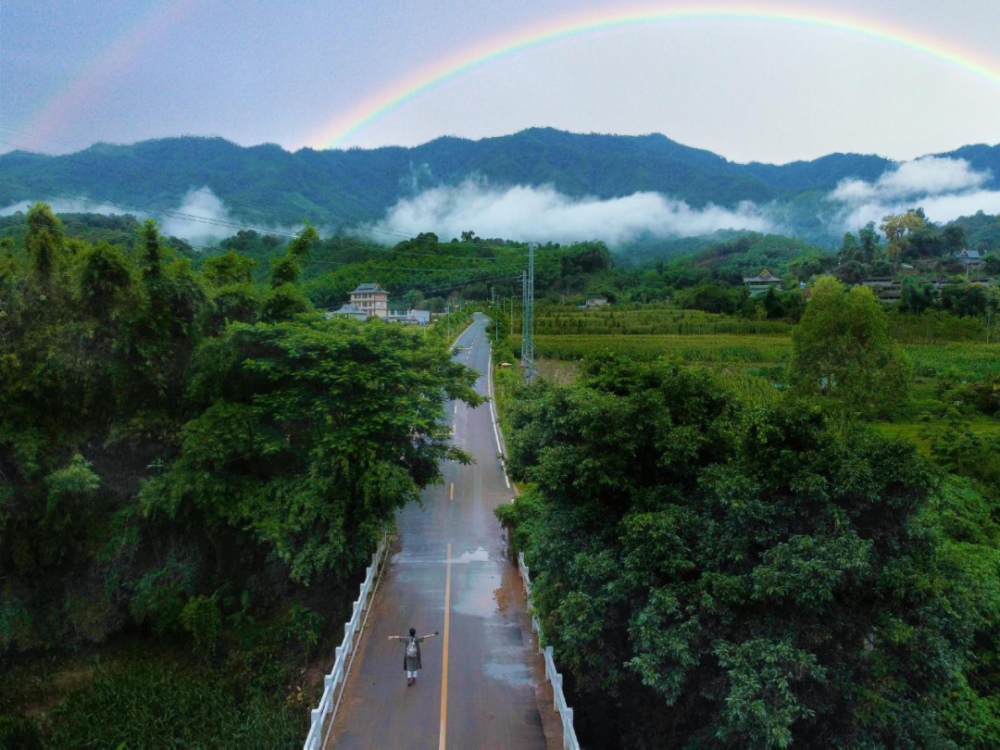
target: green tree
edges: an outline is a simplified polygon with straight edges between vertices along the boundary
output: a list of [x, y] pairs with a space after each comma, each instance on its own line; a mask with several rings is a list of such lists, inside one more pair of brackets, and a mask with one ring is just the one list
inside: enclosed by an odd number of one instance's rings
[[50, 288], [56, 276], [62, 269], [65, 238], [60, 221], [53, 213], [48, 204], [36, 203], [29, 209], [26, 219], [26, 231], [24, 243], [29, 256], [32, 276], [35, 282], [46, 290]]
[[[943, 558], [927, 512], [938, 489], [936, 475], [908, 444], [883, 438], [859, 426], [830, 421], [818, 409], [796, 402], [765, 408], [744, 407], [706, 374], [661, 363], [636, 363], [604, 357], [591, 361], [574, 386], [535, 386], [517, 398], [512, 416], [510, 468], [531, 489], [498, 511], [533, 570], [533, 603], [558, 663], [572, 675], [578, 716], [595, 717], [578, 724], [594, 747], [934, 747], [990, 732], [988, 688], [968, 699], [976, 708], [964, 728], [953, 729], [952, 695], [970, 690], [966, 675], [982, 667], [968, 658], [970, 646], [989, 633], [991, 604], [977, 599], [999, 581], [982, 558], [983, 582], [947, 574], [959, 562]], [[942, 596], [944, 580], [955, 581]]]
[[880, 228], [885, 235], [887, 241], [885, 252], [893, 261], [894, 269], [898, 271], [901, 258], [911, 244], [911, 236], [920, 229], [924, 227], [926, 222], [921, 210], [912, 210], [902, 214], [885, 216]]
[[812, 394], [822, 393], [852, 411], [868, 416], [890, 414], [901, 406], [907, 397], [910, 369], [908, 358], [890, 336], [886, 315], [868, 287], [853, 287], [846, 294], [842, 284], [831, 277], [821, 277], [814, 285], [807, 308], [793, 334], [792, 372], [796, 387], [801, 393]]
[[192, 364], [189, 398], [201, 406], [199, 415], [183, 426], [181, 455], [163, 475], [149, 481], [140, 494], [146, 513], [176, 518], [203, 517], [205, 527], [236, 537], [248, 552], [260, 548], [287, 566], [293, 579], [305, 582], [332, 571], [350, 570], [366, 558], [385, 521], [395, 509], [417, 498], [420, 489], [439, 478], [438, 461], [465, 457], [450, 445], [448, 427], [439, 419], [445, 400], [453, 397], [477, 405], [482, 399], [471, 389], [476, 375], [450, 359], [444, 347], [408, 329], [317, 317], [297, 322], [229, 326], [220, 338], [203, 344]]
[[90, 315], [99, 319], [106, 318], [114, 306], [119, 303], [125, 292], [130, 289], [133, 281], [129, 264], [119, 250], [104, 242], [83, 252], [80, 262], [78, 292], [85, 310]]

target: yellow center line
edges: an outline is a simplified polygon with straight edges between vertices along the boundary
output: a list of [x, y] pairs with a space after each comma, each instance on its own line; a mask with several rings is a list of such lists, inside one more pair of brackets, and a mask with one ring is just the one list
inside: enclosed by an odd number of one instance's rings
[[454, 483], [453, 481], [450, 485], [450, 489], [449, 498], [450, 500], [454, 500]]
[[447, 704], [450, 616], [451, 563], [451, 543], [447, 544], [447, 561], [445, 591], [445, 600], [443, 636], [442, 673], [439, 743], [439, 750], [445, 750], [446, 746]]

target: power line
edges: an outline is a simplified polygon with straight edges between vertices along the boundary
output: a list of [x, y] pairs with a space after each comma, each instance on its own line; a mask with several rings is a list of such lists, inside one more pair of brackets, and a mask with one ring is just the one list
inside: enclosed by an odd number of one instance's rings
[[535, 373], [534, 362], [534, 255], [536, 243], [529, 243], [528, 269], [522, 272], [522, 290], [523, 294], [522, 321], [521, 360], [523, 378], [528, 382]]
[[[455, 284], [433, 288], [421, 288], [415, 287], [409, 291], [419, 291], [426, 294], [436, 292], [445, 291], [490, 281], [495, 281], [518, 278], [517, 274], [504, 274], [502, 275], [479, 277]], [[390, 301], [402, 301], [405, 297], [400, 296], [387, 298]]]

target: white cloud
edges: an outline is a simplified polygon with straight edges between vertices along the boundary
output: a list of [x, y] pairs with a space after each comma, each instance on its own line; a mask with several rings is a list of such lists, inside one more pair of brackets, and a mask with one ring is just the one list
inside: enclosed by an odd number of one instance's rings
[[[42, 201], [47, 203], [55, 214], [80, 213], [92, 213], [104, 215], [121, 214], [128, 213], [120, 208], [108, 204], [79, 200], [59, 199], [47, 200]], [[0, 216], [10, 216], [20, 211], [26, 213], [35, 200], [24, 200], [0, 209]]]
[[471, 230], [484, 237], [499, 237], [521, 241], [537, 240], [566, 242], [597, 239], [616, 246], [647, 233], [660, 237], [698, 236], [722, 229], [742, 229], [765, 232], [775, 230], [774, 222], [756, 205], [746, 201], [733, 210], [711, 204], [699, 210], [684, 202], [650, 192], [638, 192], [625, 197], [604, 200], [592, 197], [575, 199], [560, 193], [551, 186], [534, 187], [521, 185], [503, 188], [492, 187], [483, 181], [470, 179], [457, 186], [445, 186], [428, 189], [411, 198], [402, 199], [391, 207], [382, 221], [370, 228], [374, 239], [378, 232], [414, 234], [424, 231], [433, 231], [443, 238], [457, 237], [464, 231]]
[[[224, 203], [207, 186], [199, 189], [193, 188], [187, 192], [178, 207], [151, 214], [141, 211], [130, 211], [124, 207], [90, 200], [64, 199], [45, 200], [56, 214], [87, 213], [106, 215], [132, 214], [141, 220], [151, 216], [160, 223], [160, 233], [180, 238], [197, 245], [211, 244], [234, 234], [245, 226], [230, 214]], [[12, 215], [18, 211], [26, 212], [35, 201], [25, 200], [0, 209], [0, 216]], [[299, 228], [276, 228], [256, 227], [260, 233], [274, 232], [292, 233]]]
[[199, 190], [191, 189], [184, 197], [180, 206], [171, 213], [165, 213], [162, 218], [161, 230], [164, 234], [181, 238], [196, 244], [207, 244], [232, 235], [238, 231], [238, 227], [226, 226], [218, 222], [234, 223], [239, 222], [231, 216], [222, 202], [209, 188], [205, 187]]
[[983, 210], [988, 213], [1000, 213], [1000, 192], [981, 188], [991, 177], [990, 172], [978, 172], [965, 160], [929, 156], [902, 163], [895, 168], [884, 173], [874, 182], [852, 179], [843, 181], [826, 197], [839, 205], [835, 212], [833, 228], [852, 231], [870, 222], [879, 223], [886, 215], [902, 213], [912, 208], [922, 207], [930, 220], [942, 223]]

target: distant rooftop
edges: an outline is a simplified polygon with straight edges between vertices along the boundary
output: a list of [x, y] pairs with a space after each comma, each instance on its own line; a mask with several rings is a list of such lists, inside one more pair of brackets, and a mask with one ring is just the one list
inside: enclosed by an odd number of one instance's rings
[[379, 283], [362, 283], [364, 284], [359, 284], [357, 288], [351, 292], [351, 294], [381, 292], [386, 292], [386, 290], [380, 287]]
[[765, 268], [758, 276], [752, 277], [744, 277], [744, 283], [755, 282], [780, 282], [780, 278], [773, 275]]
[[973, 260], [977, 260], [981, 258], [980, 252], [978, 250], [968, 249], [964, 249], [956, 253], [956, 257], [965, 258]]

